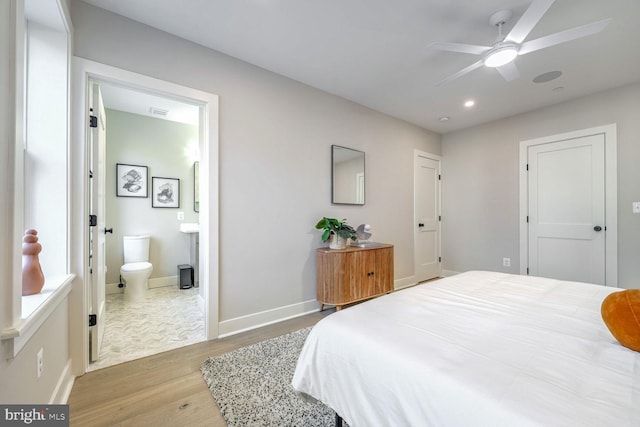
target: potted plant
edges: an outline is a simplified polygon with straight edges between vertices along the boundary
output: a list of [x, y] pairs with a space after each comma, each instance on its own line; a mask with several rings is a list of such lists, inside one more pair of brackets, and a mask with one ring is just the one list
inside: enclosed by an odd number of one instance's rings
[[316, 225], [315, 228], [323, 230], [322, 239], [325, 243], [329, 239], [329, 247], [332, 249], [344, 249], [349, 239], [355, 241], [357, 237], [355, 229], [346, 223], [346, 218], [340, 221], [334, 218], [323, 217]]

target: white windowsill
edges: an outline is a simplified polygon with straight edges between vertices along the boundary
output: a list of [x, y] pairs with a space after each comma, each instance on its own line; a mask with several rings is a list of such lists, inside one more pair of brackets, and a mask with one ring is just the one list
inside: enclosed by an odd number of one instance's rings
[[5, 345], [5, 359], [14, 358], [49, 316], [64, 300], [71, 290], [71, 284], [76, 275], [70, 274], [69, 275], [47, 278], [44, 286], [42, 290], [39, 294], [22, 297], [22, 311], [21, 318], [14, 324], [2, 330], [0, 337]]

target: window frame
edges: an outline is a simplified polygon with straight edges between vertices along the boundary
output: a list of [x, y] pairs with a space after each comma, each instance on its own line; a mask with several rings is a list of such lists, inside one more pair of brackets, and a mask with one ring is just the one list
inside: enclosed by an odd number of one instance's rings
[[[13, 214], [9, 234], [12, 238], [5, 249], [9, 250], [10, 266], [10, 284], [3, 294], [8, 296], [3, 308], [7, 312], [4, 316], [0, 338], [5, 349], [5, 359], [15, 358], [45, 321], [66, 299], [71, 290], [71, 284], [76, 275], [70, 274], [70, 210], [71, 206], [70, 191], [71, 160], [70, 151], [70, 121], [72, 38], [72, 31], [70, 15], [66, 3], [62, 0], [47, 3], [37, 2], [30, 3], [29, 0], [14, 0], [11, 4], [13, 27], [7, 31], [13, 31], [14, 43], [9, 55], [16, 60], [9, 81], [13, 80], [15, 89], [13, 93], [15, 126], [13, 130], [13, 151], [9, 150], [9, 157], [13, 154], [13, 175], [11, 204], [6, 209], [6, 214]], [[60, 32], [63, 43], [56, 46], [67, 56], [59, 62], [63, 65], [65, 101], [64, 122], [64, 135], [58, 134], [64, 145], [63, 161], [64, 165], [63, 177], [65, 197], [60, 206], [64, 207], [65, 235], [63, 261], [58, 260], [54, 273], [45, 277], [45, 284], [43, 289], [38, 295], [22, 296], [22, 277], [21, 254], [22, 240], [25, 223], [25, 203], [29, 198], [24, 196], [28, 191], [25, 175], [27, 140], [27, 93], [29, 82], [28, 65], [29, 21], [42, 28], [47, 27], [56, 32]], [[55, 242], [48, 242], [47, 247], [51, 250], [55, 250]]]

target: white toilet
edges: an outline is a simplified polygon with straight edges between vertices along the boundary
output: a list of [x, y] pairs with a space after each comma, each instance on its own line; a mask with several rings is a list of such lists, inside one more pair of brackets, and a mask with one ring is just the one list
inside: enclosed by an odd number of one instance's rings
[[149, 248], [150, 236], [146, 235], [140, 236], [123, 236], [124, 264], [120, 270], [122, 280], [125, 285], [125, 300], [132, 301], [139, 301], [143, 299], [148, 288], [148, 280], [153, 270], [153, 265], [149, 262]]

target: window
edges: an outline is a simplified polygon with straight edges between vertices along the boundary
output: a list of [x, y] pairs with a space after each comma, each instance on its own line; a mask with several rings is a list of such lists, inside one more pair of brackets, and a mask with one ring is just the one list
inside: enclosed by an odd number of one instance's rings
[[33, 21], [27, 21], [26, 75], [25, 106], [26, 110], [24, 152], [24, 227], [38, 229], [38, 236], [44, 249], [40, 255], [40, 262], [47, 277], [67, 274], [67, 212], [69, 203], [67, 191], [68, 163], [68, 68], [67, 33]]
[[[16, 30], [16, 88], [24, 90], [16, 93], [17, 105], [24, 105], [24, 110], [16, 112], [16, 137], [14, 219], [15, 252], [19, 254], [21, 246], [21, 231], [32, 228], [36, 229], [43, 249], [39, 258], [45, 277], [45, 287], [39, 295], [22, 296], [20, 271], [14, 274], [13, 295], [9, 308], [13, 322], [2, 330], [2, 340], [11, 340], [9, 356], [15, 356], [50, 313], [67, 296], [73, 276], [69, 274], [69, 208], [70, 204], [69, 185], [69, 82], [70, 44], [69, 15], [63, 0], [24, 0], [24, 22], [18, 10]], [[19, 262], [15, 261], [14, 268], [20, 270]]]

